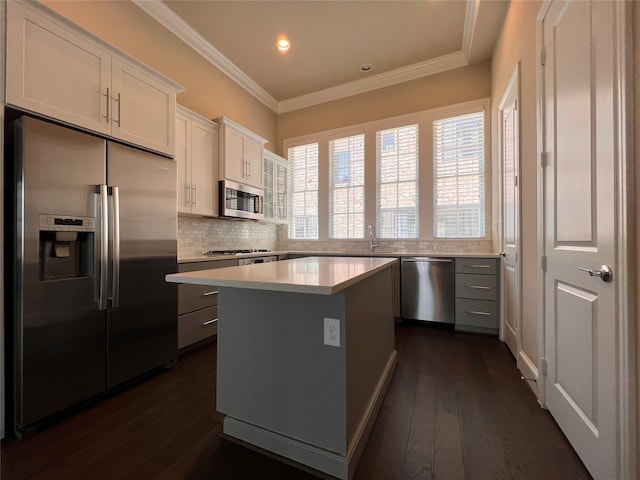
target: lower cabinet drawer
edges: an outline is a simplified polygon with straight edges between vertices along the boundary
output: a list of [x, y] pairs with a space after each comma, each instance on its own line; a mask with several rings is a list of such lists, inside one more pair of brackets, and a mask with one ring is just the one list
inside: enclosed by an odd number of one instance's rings
[[201, 309], [214, 306], [218, 304], [218, 287], [212, 286], [195, 285], [189, 284], [180, 284], [178, 287], [178, 311], [179, 315], [191, 312], [194, 312]]
[[218, 307], [214, 306], [183, 315], [178, 315], [178, 348], [180, 349], [216, 334], [217, 330]]
[[497, 303], [492, 301], [461, 299], [456, 299], [455, 322], [456, 330], [462, 330], [466, 329], [478, 331], [495, 332], [499, 329], [497, 310]]
[[455, 281], [455, 296], [461, 298], [485, 300], [497, 300], [497, 280], [495, 275], [456, 274]]

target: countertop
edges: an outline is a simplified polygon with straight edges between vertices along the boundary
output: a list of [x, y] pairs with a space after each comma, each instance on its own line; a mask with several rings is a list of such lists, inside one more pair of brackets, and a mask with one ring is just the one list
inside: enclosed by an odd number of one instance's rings
[[344, 257], [371, 257], [394, 258], [418, 256], [425, 257], [468, 258], [500, 258], [500, 255], [496, 253], [467, 253], [445, 252], [388, 252], [383, 251], [363, 252], [318, 251], [283, 251], [279, 250], [268, 252], [257, 252], [244, 254], [230, 255], [205, 255], [182, 257], [178, 258], [178, 263], [187, 263], [213, 261], [255, 257], [261, 257], [292, 254], [293, 255], [329, 256]]
[[254, 289], [284, 292], [309, 293], [325, 295], [331, 295], [345, 289], [350, 286], [397, 262], [397, 257], [306, 257], [303, 258], [233, 267], [172, 274], [165, 276], [168, 282]]

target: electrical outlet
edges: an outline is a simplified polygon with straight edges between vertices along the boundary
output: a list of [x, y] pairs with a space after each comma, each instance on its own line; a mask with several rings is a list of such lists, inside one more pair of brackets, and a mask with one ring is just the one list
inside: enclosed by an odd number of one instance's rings
[[332, 318], [324, 318], [324, 344], [331, 346], [340, 347], [340, 320]]

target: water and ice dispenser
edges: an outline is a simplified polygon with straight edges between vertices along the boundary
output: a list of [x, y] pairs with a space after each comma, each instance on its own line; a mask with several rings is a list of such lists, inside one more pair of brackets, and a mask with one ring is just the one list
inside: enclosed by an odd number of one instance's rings
[[95, 217], [72, 217], [61, 215], [40, 214], [39, 236], [40, 264], [40, 280], [50, 280], [88, 276], [92, 276], [94, 269], [95, 229]]

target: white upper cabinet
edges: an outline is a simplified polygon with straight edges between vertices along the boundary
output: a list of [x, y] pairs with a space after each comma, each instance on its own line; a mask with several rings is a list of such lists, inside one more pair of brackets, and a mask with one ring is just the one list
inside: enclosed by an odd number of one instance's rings
[[176, 94], [184, 88], [127, 56], [37, 2], [23, 2], [13, 1], [7, 3], [7, 52], [6, 103], [13, 106], [119, 139], [129, 143], [170, 155], [174, 154], [174, 129]]
[[263, 163], [264, 145], [267, 141], [238, 124], [225, 117], [217, 119], [220, 124], [220, 178], [232, 180], [259, 188], [263, 188]]
[[265, 149], [264, 154], [264, 219], [270, 221], [277, 223], [288, 223], [288, 207], [287, 196], [289, 179], [288, 176], [288, 161], [274, 153]]
[[218, 152], [219, 148], [218, 127], [215, 123], [190, 111], [183, 107], [177, 106], [176, 122], [175, 157], [177, 162], [178, 178], [178, 213], [206, 216], [218, 216]]

